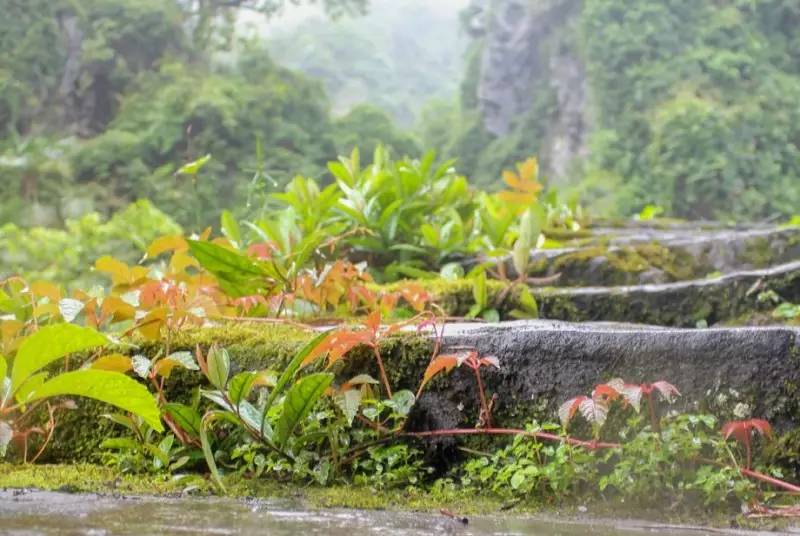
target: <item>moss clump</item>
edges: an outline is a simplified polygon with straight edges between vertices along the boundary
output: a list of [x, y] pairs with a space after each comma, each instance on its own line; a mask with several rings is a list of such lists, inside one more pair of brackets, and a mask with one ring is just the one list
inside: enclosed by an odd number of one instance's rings
[[610, 248], [599, 246], [590, 247], [556, 257], [547, 268], [548, 274], [561, 273], [560, 284], [567, 286], [606, 286], [629, 285], [641, 283], [641, 274], [653, 270], [655, 278], [662, 282], [686, 280], [700, 277], [707, 272], [706, 268], [691, 255], [683, 251], [672, 249], [656, 243], [652, 243], [616, 248]]

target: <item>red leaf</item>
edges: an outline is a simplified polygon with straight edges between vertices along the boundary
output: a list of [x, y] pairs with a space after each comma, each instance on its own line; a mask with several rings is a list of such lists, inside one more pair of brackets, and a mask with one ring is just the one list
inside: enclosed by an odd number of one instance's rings
[[558, 410], [558, 415], [563, 427], [566, 428], [580, 406], [582, 402], [590, 399], [587, 397], [582, 395], [573, 398], [563, 403]]
[[320, 343], [316, 348], [312, 350], [300, 366], [304, 367], [313, 362], [321, 356], [328, 353], [328, 368], [341, 358], [348, 352], [355, 347], [362, 344], [370, 344], [372, 341], [372, 335], [369, 331], [336, 331], [332, 332], [324, 339]]
[[671, 402], [674, 396], [681, 396], [681, 394], [675, 386], [665, 381], [657, 381], [652, 384], [650, 388], [654, 388], [659, 391], [659, 392], [664, 399]]
[[459, 365], [459, 357], [456, 355], [440, 355], [431, 361], [426, 369], [421, 383], [419, 389], [420, 392], [428, 382], [439, 373], [444, 372], [448, 372]]
[[722, 433], [725, 439], [732, 437], [741, 443], [745, 444], [749, 442], [749, 436], [753, 431], [757, 431], [761, 435], [765, 437], [772, 437], [772, 430], [770, 425], [766, 420], [760, 419], [752, 419], [741, 421], [733, 421], [725, 423], [722, 429]]

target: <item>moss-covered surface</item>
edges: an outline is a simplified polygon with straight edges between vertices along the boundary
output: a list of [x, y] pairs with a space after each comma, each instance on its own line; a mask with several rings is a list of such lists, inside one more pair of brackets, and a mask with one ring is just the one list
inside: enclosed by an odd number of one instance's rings
[[662, 282], [679, 281], [704, 277], [710, 271], [708, 265], [681, 249], [674, 249], [655, 243], [613, 248], [598, 246], [588, 247], [575, 252], [559, 256], [545, 267], [548, 274], [561, 273], [559, 284], [565, 286], [611, 286], [640, 284], [646, 272], [650, 280], [644, 282]]
[[[368, 510], [409, 511], [436, 513], [443, 509], [462, 515], [503, 515], [544, 513], [549, 517], [561, 517], [568, 519], [583, 517], [587, 507], [594, 518], [633, 519], [648, 519], [672, 523], [782, 531], [791, 525], [789, 520], [747, 519], [742, 516], [709, 508], [691, 509], [653, 507], [649, 508], [633, 508], [623, 503], [603, 500], [601, 496], [588, 496], [578, 501], [565, 502], [554, 496], [537, 500], [530, 498], [507, 500], [486, 494], [465, 493], [456, 491], [441, 493], [419, 487], [382, 490], [341, 484], [325, 487], [281, 483], [266, 479], [249, 479], [234, 475], [223, 476], [228, 497], [241, 499], [286, 500], [305, 508], [348, 508]], [[196, 474], [192, 479], [179, 479], [166, 475], [142, 474], [138, 475], [122, 474], [112, 468], [90, 464], [58, 465], [18, 465], [0, 462], [0, 489], [32, 489], [70, 493], [88, 493], [114, 496], [134, 495], [175, 497], [184, 495], [190, 485], [192, 496], [215, 495], [214, 487], [208, 479]]]
[[[266, 479], [249, 479], [227, 474], [223, 479], [228, 496], [243, 498], [278, 499], [290, 499], [302, 502], [314, 507], [337, 507], [367, 509], [397, 509], [423, 511], [430, 511], [445, 507], [464, 514], [495, 513], [502, 509], [503, 504], [500, 500], [488, 497], [472, 498], [465, 496], [444, 498], [419, 488], [407, 489], [383, 490], [349, 485], [335, 485], [326, 487], [293, 485]], [[192, 485], [192, 494], [207, 495], [216, 493], [210, 479], [199, 476], [190, 480], [176, 479], [168, 475], [144, 474], [121, 474], [112, 468], [86, 463], [66, 465], [45, 464], [35, 465], [19, 465], [0, 462], [0, 489], [36, 489], [77, 493], [167, 495], [181, 495], [188, 486]], [[520, 510], [533, 511], [542, 507], [530, 504], [521, 506]]]

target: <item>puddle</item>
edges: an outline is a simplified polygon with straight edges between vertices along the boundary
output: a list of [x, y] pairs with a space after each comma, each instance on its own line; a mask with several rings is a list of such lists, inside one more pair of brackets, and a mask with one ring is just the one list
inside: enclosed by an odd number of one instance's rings
[[174, 499], [147, 497], [116, 498], [105, 496], [34, 491], [9, 491], [0, 491], [0, 533], [13, 536], [54, 535], [219, 535], [309, 535], [348, 536], [373, 534], [400, 536], [439, 534], [464, 535], [574, 536], [583, 535], [610, 536], [615, 535], [628, 536], [659, 535], [683, 536], [727, 533], [715, 530], [658, 527], [644, 523], [600, 521], [593, 522], [550, 520], [512, 515], [471, 517], [467, 526], [440, 515], [413, 513], [335, 509], [310, 509], [294, 508], [287, 503], [200, 498]]

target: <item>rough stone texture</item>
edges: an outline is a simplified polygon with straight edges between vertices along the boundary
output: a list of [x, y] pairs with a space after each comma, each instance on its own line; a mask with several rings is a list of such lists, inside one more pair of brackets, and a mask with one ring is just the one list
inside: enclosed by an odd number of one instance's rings
[[[477, 325], [449, 325], [443, 340], [444, 352], [476, 348], [481, 354], [498, 356], [501, 369], [484, 368], [483, 376], [488, 393], [497, 393], [495, 424], [501, 426], [521, 425], [533, 418], [554, 420], [558, 404], [576, 395], [589, 393], [594, 385], [619, 376], [632, 383], [666, 380], [676, 385], [683, 395], [673, 408], [713, 411], [723, 418], [731, 418], [736, 403], [748, 404], [751, 415], [769, 419], [780, 431], [800, 424], [798, 385], [800, 381], [800, 328], [781, 327], [690, 330], [607, 323], [576, 324], [545, 321], [518, 321], [488, 327]], [[423, 398], [415, 423], [423, 428], [459, 421], [462, 425], [474, 425], [476, 420], [475, 379], [470, 370], [455, 370], [448, 376], [435, 380], [431, 393]]]
[[[663, 283], [681, 280], [676, 274], [691, 273], [693, 278], [716, 272], [726, 273], [741, 270], [764, 268], [800, 259], [800, 227], [773, 227], [704, 229], [699, 225], [693, 228], [678, 227], [672, 228], [637, 228], [601, 227], [591, 229], [592, 237], [580, 237], [581, 246], [533, 251], [530, 262], [536, 269], [532, 275], [540, 276], [563, 275], [556, 285], [565, 286]], [[507, 273], [515, 274], [510, 257], [505, 261]], [[625, 261], [625, 257], [640, 257], [644, 263]]]
[[703, 320], [712, 325], [718, 322], [730, 320], [753, 310], [757, 305], [757, 296], [760, 291], [771, 289], [790, 302], [800, 300], [800, 260], [765, 269], [739, 271], [717, 277], [662, 284], [651, 284], [628, 286], [603, 287], [555, 288], [536, 289], [534, 293], [539, 303], [540, 316], [550, 319], [578, 321], [621, 321], [647, 323], [668, 326], [694, 326], [696, 322]]
[[556, 97], [556, 108], [547, 119], [549, 125], [545, 142], [540, 157], [548, 173], [555, 179], [566, 176], [570, 162], [577, 156], [585, 156], [587, 137], [587, 80], [583, 61], [572, 47], [564, 46], [560, 38], [563, 34], [566, 20], [573, 16], [574, 7], [581, 5], [574, 0], [550, 0], [535, 2], [527, 0], [476, 0], [470, 8], [481, 17], [473, 17], [483, 28], [473, 28], [473, 33], [480, 33], [485, 39], [477, 90], [479, 105], [486, 130], [496, 136], [503, 136], [509, 133], [517, 119], [530, 111], [534, 103], [537, 83], [547, 79]]

